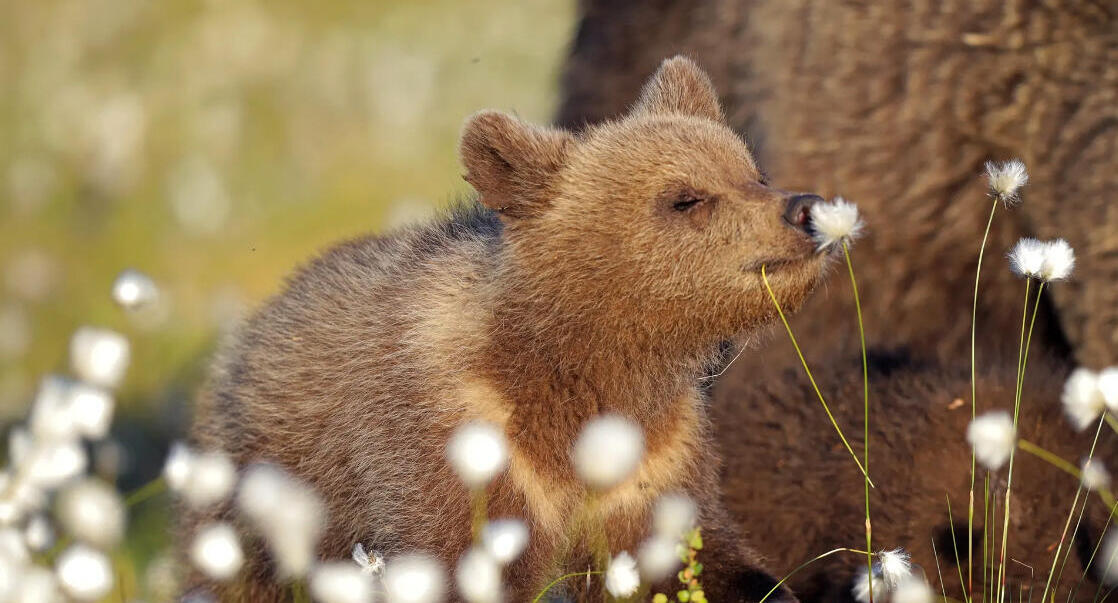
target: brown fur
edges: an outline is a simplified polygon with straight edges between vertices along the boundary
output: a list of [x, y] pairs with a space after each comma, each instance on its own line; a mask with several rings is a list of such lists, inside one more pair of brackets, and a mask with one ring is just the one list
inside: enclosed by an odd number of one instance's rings
[[[761, 163], [782, 183], [848, 197], [862, 206], [870, 233], [857, 249], [866, 315], [884, 317], [867, 323], [870, 342], [934, 352], [944, 359], [968, 352], [971, 295], [977, 252], [990, 207], [981, 175], [984, 160], [1021, 157], [1033, 176], [1021, 207], [998, 213], [989, 245], [979, 315], [984, 341], [1001, 341], [1001, 334], [1013, 331], [1020, 285], [1008, 272], [1003, 256], [1019, 236], [1066, 237], [1080, 256], [1074, 281], [1050, 289], [1052, 329], [1039, 345], [1061, 352], [1069, 341], [1078, 362], [1097, 368], [1118, 360], [1118, 203], [1118, 69], [1118, 6], [1112, 1], [893, 0], [866, 2], [819, 0], [660, 0], [649, 2], [582, 0], [581, 20], [563, 80], [564, 98], [557, 122], [572, 128], [618, 115], [628, 104], [627, 92], [665, 56], [684, 51], [706, 67], [721, 91], [728, 122], [758, 146]], [[829, 326], [852, 315], [848, 295], [815, 296], [797, 320], [797, 332], [819, 346], [834, 339]]]
[[[238, 462], [273, 461], [313, 485], [325, 498], [330, 520], [318, 553], [325, 559], [345, 558], [356, 541], [389, 556], [408, 550], [427, 551], [450, 567], [470, 542], [469, 497], [443, 457], [452, 430], [473, 418], [501, 426], [512, 447], [510, 468], [489, 487], [489, 515], [523, 517], [533, 530], [529, 550], [506, 573], [510, 600], [526, 601], [551, 577], [589, 564], [585, 534], [572, 522], [587, 496], [568, 459], [572, 441], [590, 418], [605, 412], [624, 414], [642, 426], [649, 446], [637, 476], [596, 499], [611, 551], [632, 550], [645, 534], [651, 504], [663, 492], [683, 490], [698, 499], [705, 540], [706, 587], [715, 601], [758, 600], [774, 583], [725, 517], [718, 495], [717, 468], [706, 411], [695, 384], [722, 339], [755, 329], [775, 317], [758, 275], [762, 264], [770, 265], [772, 285], [786, 308], [798, 308], [822, 274], [822, 263], [805, 231], [786, 224], [782, 217], [789, 195], [764, 184], [743, 141], [724, 125], [710, 81], [692, 62], [679, 58], [665, 62], [630, 115], [574, 135], [490, 111], [468, 120], [460, 147], [467, 178], [480, 193], [479, 203], [468, 203], [438, 222], [382, 238], [368, 237], [337, 246], [293, 276], [285, 290], [253, 317], [222, 355], [201, 406], [195, 434], [199, 446], [228, 450]], [[249, 569], [254, 601], [282, 598], [257, 548]]]
[[[773, 568], [779, 576], [820, 553], [841, 546], [864, 549], [864, 495], [861, 474], [841, 444], [802, 372], [791, 369], [764, 382], [735, 378], [720, 384], [712, 408], [726, 460], [723, 481], [728, 509], [738, 519], [753, 545], [773, 554]], [[948, 595], [963, 600], [951, 537], [952, 520], [964, 569], [971, 453], [964, 436], [969, 419], [969, 365], [963, 361], [941, 366], [880, 358], [871, 372], [870, 472], [877, 488], [870, 492], [874, 550], [904, 547], [927, 574], [936, 593], [941, 592], [932, 540]], [[1022, 587], [1039, 599], [1078, 484], [1074, 478], [1020, 450], [1015, 462], [1009, 538], [1010, 557], [1035, 569], [1035, 579], [1024, 566], [1010, 561], [1006, 566], [1013, 600]], [[1095, 428], [1077, 434], [1061, 416], [1060, 391], [1067, 371], [1057, 363], [1036, 357], [1030, 361], [1021, 410], [1021, 436], [1078, 465], [1090, 448]], [[817, 378], [838, 421], [861, 457], [863, 414], [861, 365], [856, 357], [843, 356], [818, 366]], [[847, 554], [815, 564], [791, 580], [793, 591], [804, 601], [852, 601], [850, 587], [865, 558]], [[1106, 518], [1103, 501], [1092, 493], [1086, 515], [1058, 587], [1058, 600], [1066, 600], [1080, 579]], [[1015, 359], [982, 371], [978, 384], [979, 412], [1001, 408], [1013, 412]], [[980, 468], [976, 497], [975, 594], [981, 593], [983, 487]], [[1095, 454], [1112, 468], [1118, 460], [1115, 434], [1104, 427]], [[992, 489], [998, 493], [997, 529], [1000, 539], [1006, 468], [993, 474]], [[1077, 600], [1092, 601], [1098, 591], [1093, 573], [1078, 591]]]

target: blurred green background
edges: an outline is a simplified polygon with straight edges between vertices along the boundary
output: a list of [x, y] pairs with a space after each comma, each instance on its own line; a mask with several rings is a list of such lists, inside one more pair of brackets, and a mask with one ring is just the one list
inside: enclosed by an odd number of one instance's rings
[[[0, 347], [0, 425], [22, 421], [41, 375], [66, 371], [69, 334], [82, 325], [108, 326], [129, 336], [134, 358], [121, 394], [114, 437], [123, 444], [122, 490], [157, 473], [167, 441], [186, 432], [191, 402], [218, 336], [281, 286], [285, 274], [335, 240], [416, 220], [467, 191], [456, 157], [457, 136], [464, 117], [481, 108], [507, 109], [531, 120], [549, 121], [557, 95], [558, 69], [574, 24], [574, 0], [373, 1], [101, 0], [0, 0]], [[109, 297], [113, 278], [126, 267], [151, 275], [162, 291], [161, 304], [137, 315], [123, 313]], [[165, 530], [138, 530], [152, 541], [132, 544], [145, 552], [165, 545]], [[136, 522], [162, 521], [148, 514]]]

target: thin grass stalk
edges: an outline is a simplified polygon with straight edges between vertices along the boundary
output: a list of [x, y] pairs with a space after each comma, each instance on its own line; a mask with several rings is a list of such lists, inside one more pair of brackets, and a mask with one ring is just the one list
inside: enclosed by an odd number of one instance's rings
[[948, 524], [950, 531], [957, 569], [959, 574], [960, 586], [964, 593], [964, 601], [968, 601], [966, 591], [967, 583], [964, 579], [963, 572], [963, 568], [959, 554], [958, 545], [954, 528], [953, 514], [949, 495], [945, 495], [948, 511]]
[[758, 603], [763, 603], [778, 589], [788, 580], [801, 570], [815, 562], [840, 552], [852, 552], [860, 555], [868, 553], [870, 551], [862, 551], [855, 549], [842, 547], [834, 549], [817, 556], [801, 564], [795, 568], [775, 585], [762, 597]]
[[[1087, 459], [1087, 463], [1092, 462], [1094, 454], [1104, 421], [1101, 417], [1100, 417]], [[1057, 584], [1059, 583], [1066, 565], [1068, 559], [1072, 551], [1072, 547], [1069, 544], [1063, 560], [1060, 564], [1060, 569], [1055, 578]], [[1075, 528], [1071, 533], [1073, 534], [1077, 533], [1087, 506], [1089, 496], [1085, 497], [1084, 502], [1077, 519]], [[1064, 532], [1061, 537], [1060, 546], [1062, 546], [1068, 529], [1068, 525], [1075, 508], [1075, 502], [1074, 500], [1072, 508], [1069, 512], [1068, 521], [1065, 525]], [[1082, 479], [1081, 479], [1077, 489], [1076, 502], [1084, 489]], [[1060, 555], [1060, 547], [1058, 546], [1053, 562], [1053, 570]], [[1049, 581], [1052, 579], [1052, 574], [1050, 569]], [[1044, 594], [1047, 595], [1047, 586]], [[1055, 591], [1052, 596], [1055, 597]]]
[[[868, 475], [869, 459], [869, 403], [868, 364], [863, 319], [860, 303], [860, 299], [847, 241], [843, 239], [842, 246], [851, 282], [856, 311], [860, 339], [863, 380], [864, 406], [864, 437], [863, 444], [864, 462], [863, 466]], [[867, 570], [872, 577], [872, 526], [870, 510], [870, 483], [867, 475], [864, 480], [865, 520], [865, 524], [867, 559]], [[869, 603], [874, 603], [873, 583], [871, 578], [868, 589]]]
[[762, 279], [768, 293], [789, 336], [809, 380], [816, 394], [839, 437], [867, 481], [871, 487], [875, 487], [858, 457], [850, 445], [838, 424], [824, 398], [818, 386], [794, 335], [789, 323], [768, 281], [764, 264], [761, 270]]
[[988, 548], [987, 529], [990, 524], [990, 483], [989, 472], [986, 472], [984, 477], [983, 536], [983, 563], [982, 568], [983, 572], [982, 581], [982, 597], [984, 602], [987, 601], [987, 597], [986, 588], [988, 584], [987, 576], [988, 560]]
[[1074, 589], [1069, 593], [1068, 602], [1070, 603], [1084, 582], [1087, 574], [1090, 569], [1100, 547], [1105, 537], [1113, 518], [1118, 511], [1118, 504], [1110, 506], [1109, 514], [1090, 557], [1084, 565], [1084, 570]]
[[[1019, 415], [1023, 384], [1031, 338], [1044, 286], [1042, 281], [1038, 287], [1032, 316], [1028, 329], [1028, 336], [1026, 340], [1025, 321], [1028, 314], [1029, 286], [1031, 279], [1027, 281], [1022, 319], [1021, 342], [1019, 350], [1019, 358], [1013, 420], [1014, 433], [1016, 434], [1019, 422]], [[1004, 598], [1005, 578], [1007, 554], [1008, 534], [1014, 466], [1016, 446], [1010, 452], [1005, 498], [1001, 556], [1000, 557], [998, 597], [999, 602]]]
[[584, 571], [565, 574], [555, 579], [549, 583], [533, 598], [532, 603], [538, 603], [547, 592], [553, 587], [559, 583], [568, 579], [576, 577], [586, 576], [588, 580], [590, 576], [597, 575], [601, 575], [605, 572], [594, 570], [588, 570]]
[[[980, 248], [976, 270], [972, 309], [971, 350], [970, 362], [971, 399], [972, 421], [976, 418], [976, 322], [979, 285], [984, 253], [998, 204], [998, 199], [994, 198]], [[976, 457], [972, 448], [968, 516], [968, 534], [973, 534], [974, 502], [976, 467]], [[967, 592], [970, 599], [973, 599], [973, 538], [969, 538], [967, 558], [968, 578]]]
[[935, 539], [931, 538], [931, 543], [933, 551], [933, 558], [935, 560], [938, 578], [941, 586], [941, 592], [943, 597], [943, 601], [948, 601], [945, 589], [945, 583], [942, 574], [939, 562], [938, 553], [936, 550]]

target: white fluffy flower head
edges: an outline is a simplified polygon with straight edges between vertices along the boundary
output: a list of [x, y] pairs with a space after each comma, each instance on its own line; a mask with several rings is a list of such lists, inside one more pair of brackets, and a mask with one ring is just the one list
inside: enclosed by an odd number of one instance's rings
[[978, 461], [991, 470], [997, 470], [1008, 460], [1016, 444], [1016, 433], [1010, 415], [1003, 411], [995, 411], [980, 416], [971, 422], [967, 430], [967, 440], [971, 445]]
[[884, 594], [885, 586], [882, 579], [878, 573], [871, 575], [866, 567], [862, 567], [855, 579], [851, 590], [854, 599], [860, 603], [870, 603], [870, 585], [872, 581], [872, 589], [875, 595], [875, 601]]
[[1029, 177], [1024, 163], [1017, 158], [1006, 162], [996, 162], [990, 161], [985, 164], [987, 178], [991, 194], [1007, 205], [1017, 202], [1020, 198], [1019, 191], [1028, 181]]
[[1047, 282], [1051, 282], [1066, 279], [1074, 269], [1075, 263], [1075, 256], [1074, 251], [1064, 239], [1058, 239], [1044, 243], [1044, 259], [1040, 275], [1041, 279]]
[[484, 549], [473, 547], [466, 552], [460, 559], [457, 566], [455, 576], [458, 591], [468, 603], [498, 603], [502, 598], [501, 573], [500, 565]]
[[70, 547], [60, 555], [56, 563], [56, 574], [63, 588], [72, 598], [82, 601], [92, 601], [101, 599], [111, 590], [114, 581], [112, 566], [107, 556], [100, 552], [80, 544]]
[[1113, 413], [1118, 413], [1118, 367], [1109, 367], [1099, 372], [1097, 384], [1099, 391], [1103, 398], [1106, 407]]
[[385, 564], [384, 558], [374, 550], [371, 556], [366, 550], [361, 543], [355, 543], [351, 556], [353, 560], [364, 574], [372, 576], [381, 576], [384, 570]]
[[682, 563], [678, 551], [681, 545], [679, 539], [659, 535], [655, 535], [642, 543], [638, 551], [638, 560], [641, 576], [648, 582], [652, 583], [657, 582], [667, 577], [676, 571]]
[[911, 558], [910, 554], [902, 549], [898, 549], [888, 550], [878, 553], [878, 564], [880, 568], [880, 574], [886, 585], [889, 589], [893, 589], [903, 580], [907, 578], [911, 575]]
[[671, 493], [660, 497], [655, 506], [653, 518], [653, 530], [656, 535], [678, 540], [691, 530], [694, 525], [697, 514], [696, 504], [686, 495], [675, 493]]
[[70, 344], [70, 357], [73, 370], [83, 380], [102, 387], [113, 388], [122, 380], [128, 365], [130, 356], [129, 342], [124, 336], [110, 330], [90, 327], [82, 327], [73, 334]]
[[234, 529], [229, 524], [219, 523], [204, 527], [198, 532], [193, 541], [190, 553], [192, 563], [206, 575], [215, 580], [225, 581], [234, 577], [241, 568], [243, 561], [243, 553]]
[[445, 585], [443, 571], [438, 562], [422, 554], [408, 554], [389, 560], [385, 569], [383, 583], [388, 600], [397, 603], [438, 603], [444, 599]]
[[137, 310], [153, 302], [158, 296], [158, 288], [152, 279], [146, 275], [134, 269], [125, 269], [116, 278], [112, 286], [112, 296], [115, 302], [123, 308], [130, 311]]
[[372, 603], [374, 596], [373, 580], [371, 576], [349, 563], [332, 562], [316, 566], [310, 574], [309, 586], [313, 599], [321, 603]]
[[915, 575], [911, 575], [899, 582], [894, 590], [889, 603], [932, 603], [935, 596], [931, 588], [923, 578]]
[[1065, 383], [1061, 398], [1065, 414], [1076, 430], [1081, 431], [1097, 420], [1105, 410], [1105, 401], [1099, 386], [1099, 378], [1097, 374], [1087, 368], [1077, 368], [1070, 375]]
[[66, 530], [78, 540], [103, 549], [111, 549], [120, 541], [124, 533], [126, 514], [124, 502], [116, 490], [101, 480], [93, 478], [86, 478], [66, 488], [60, 495], [57, 503], [59, 520]]
[[605, 415], [592, 420], [584, 427], [575, 444], [572, 457], [576, 471], [583, 482], [592, 487], [603, 490], [613, 487], [631, 476], [638, 467], [644, 451], [644, 437], [640, 428], [630, 420], [618, 415]]
[[305, 574], [314, 560], [314, 550], [323, 529], [324, 508], [320, 498], [310, 487], [273, 465], [256, 463], [247, 469], [237, 496], [237, 505], [265, 537], [281, 574], [287, 577], [297, 577]]
[[490, 556], [500, 564], [505, 565], [519, 557], [527, 546], [529, 538], [529, 530], [524, 522], [514, 519], [499, 519], [488, 522], [482, 530], [481, 537], [482, 545]]
[[507, 446], [504, 436], [496, 426], [482, 422], [471, 422], [459, 428], [452, 437], [447, 448], [447, 456], [456, 473], [469, 488], [482, 488], [507, 466], [508, 458]]
[[1111, 478], [1109, 473], [1103, 464], [1099, 459], [1086, 459], [1081, 467], [1081, 481], [1084, 488], [1093, 491], [1101, 491], [1109, 488], [1111, 482]]
[[1037, 239], [1029, 238], [1022, 238], [1015, 245], [1008, 255], [1012, 272], [1026, 278], [1039, 278], [1044, 268], [1045, 258], [1045, 244]]
[[810, 208], [810, 223], [812, 232], [819, 251], [823, 251], [849, 243], [861, 235], [864, 225], [856, 205], [845, 200], [841, 197], [837, 197], [829, 202], [817, 203]]
[[189, 505], [195, 508], [202, 508], [220, 502], [229, 496], [233, 489], [236, 481], [236, 470], [232, 461], [223, 453], [215, 451], [210, 451], [194, 455], [191, 459], [189, 465], [189, 471], [180, 491], [183, 497]]
[[624, 599], [635, 593], [640, 584], [640, 578], [635, 561], [628, 552], [622, 551], [610, 561], [606, 572], [605, 585], [608, 592], [614, 597]]

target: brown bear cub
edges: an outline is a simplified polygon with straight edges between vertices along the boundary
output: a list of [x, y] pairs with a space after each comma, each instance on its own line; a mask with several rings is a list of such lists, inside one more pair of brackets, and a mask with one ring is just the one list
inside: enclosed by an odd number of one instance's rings
[[[838, 440], [807, 379], [797, 369], [761, 383], [731, 374], [715, 388], [712, 414], [726, 460], [723, 483], [727, 508], [740, 525], [748, 527], [752, 545], [772, 553], [772, 569], [780, 576], [816, 555], [837, 547], [864, 548], [864, 494], [861, 474]], [[877, 488], [870, 491], [874, 550], [905, 548], [924, 571], [937, 594], [943, 588], [952, 600], [964, 601], [952, 534], [966, 575], [970, 448], [964, 436], [971, 418], [969, 362], [962, 360], [946, 365], [881, 354], [871, 365], [871, 417], [869, 470]], [[1009, 534], [1007, 588], [1013, 599], [1041, 595], [1078, 486], [1076, 478], [1019, 449], [1015, 462]], [[1039, 355], [1030, 358], [1020, 412], [1019, 436], [1076, 465], [1089, 453], [1095, 429], [1077, 433], [1062, 416], [1061, 390], [1069, 370], [1061, 363]], [[1094, 601], [1099, 587], [1097, 570], [1085, 571], [1106, 521], [1106, 506], [1098, 495], [1091, 494], [1079, 529], [1069, 528], [1070, 557], [1052, 584], [1058, 600]], [[863, 430], [863, 384], [859, 357], [848, 354], [817, 365], [817, 379], [841, 427], [859, 441]], [[833, 556], [806, 568], [790, 581], [792, 590], [804, 602], [853, 602], [852, 585], [865, 566], [864, 556]], [[1014, 408], [1016, 357], [1008, 356], [981, 371], [977, 384], [978, 413]], [[983, 522], [984, 492], [980, 465], [976, 493], [973, 575], [975, 599], [982, 593], [982, 530], [996, 528], [1000, 546], [1007, 469], [992, 473], [991, 490], [999, 505], [992, 523]], [[1118, 457], [1114, 434], [1104, 427], [1094, 454], [1108, 467], [1114, 467]], [[1100, 553], [1092, 568], [1106, 564]], [[875, 591], [875, 600], [887, 600], [882, 593]]]
[[[437, 222], [384, 237], [366, 237], [337, 246], [306, 266], [246, 326], [219, 361], [194, 432], [199, 446], [229, 451], [239, 464], [271, 460], [314, 486], [327, 502], [329, 526], [317, 553], [325, 559], [344, 559], [358, 542], [389, 557], [407, 551], [426, 551], [450, 567], [471, 542], [470, 498], [444, 457], [454, 429], [477, 418], [501, 426], [510, 446], [510, 465], [488, 488], [489, 517], [522, 517], [532, 529], [529, 550], [505, 572], [507, 601], [526, 601], [561, 572], [585, 570], [592, 562], [580, 544], [588, 539], [569, 525], [586, 494], [569, 460], [572, 443], [589, 420], [604, 413], [622, 414], [642, 427], [647, 445], [636, 475], [598, 498], [610, 553], [634, 550], [647, 531], [652, 504], [661, 494], [682, 490], [697, 501], [704, 538], [704, 585], [711, 601], [757, 601], [776, 584], [727, 519], [719, 499], [718, 466], [704, 402], [696, 384], [723, 340], [761, 327], [776, 317], [759, 274], [763, 265], [783, 307], [797, 309], [820, 280], [826, 260], [816, 253], [809, 231], [809, 206], [820, 198], [776, 190], [762, 177], [745, 142], [726, 125], [710, 80], [692, 61], [676, 57], [663, 63], [627, 116], [577, 134], [528, 124], [500, 112], [480, 112], [465, 124], [460, 150], [467, 178], [480, 196]], [[263, 555], [252, 554], [248, 571], [255, 600], [282, 598]], [[566, 597], [579, 598], [586, 582], [568, 580]]]

